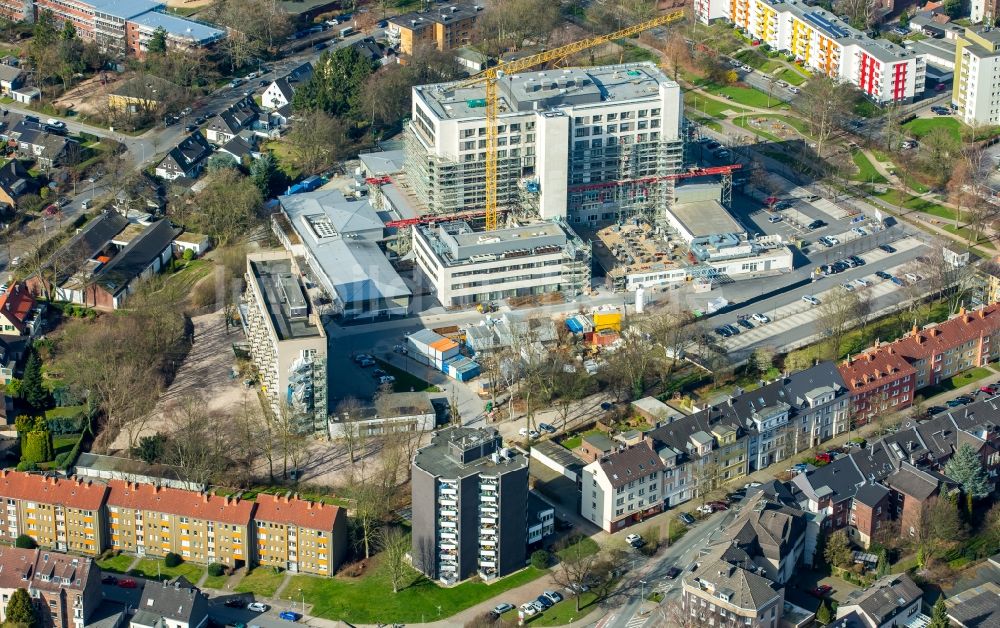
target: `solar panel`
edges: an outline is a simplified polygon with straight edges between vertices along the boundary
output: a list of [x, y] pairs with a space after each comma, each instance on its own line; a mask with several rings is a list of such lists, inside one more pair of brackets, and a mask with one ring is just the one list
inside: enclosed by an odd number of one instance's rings
[[845, 30], [833, 24], [832, 22], [822, 15], [815, 12], [812, 12], [804, 14], [804, 18], [818, 27], [833, 35], [835, 38], [841, 38], [849, 36], [849, 33]]

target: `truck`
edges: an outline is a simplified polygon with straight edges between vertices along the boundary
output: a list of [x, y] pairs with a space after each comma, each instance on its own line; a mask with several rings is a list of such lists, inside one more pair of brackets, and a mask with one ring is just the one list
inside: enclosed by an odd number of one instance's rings
[[339, 37], [344, 38], [353, 35], [355, 31], [354, 27], [350, 26], [339, 29]]

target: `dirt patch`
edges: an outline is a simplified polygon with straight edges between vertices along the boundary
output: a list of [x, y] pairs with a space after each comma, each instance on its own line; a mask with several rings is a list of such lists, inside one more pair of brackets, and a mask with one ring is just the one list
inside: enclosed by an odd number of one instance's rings
[[85, 80], [78, 84], [55, 100], [53, 104], [58, 108], [64, 108], [71, 109], [83, 115], [96, 115], [106, 110], [108, 93], [116, 88], [120, 82], [117, 73], [106, 73], [107, 84], [102, 86], [100, 74]]
[[[224, 324], [223, 311], [219, 311], [195, 317], [192, 321], [194, 328], [194, 344], [171, 385], [160, 398], [154, 411], [148, 418], [138, 436], [152, 435], [158, 432], [171, 432], [165, 415], [172, 406], [189, 399], [200, 401], [208, 412], [220, 419], [231, 414], [241, 408], [245, 395], [254, 393], [246, 388], [238, 377], [232, 377], [235, 361], [232, 344], [243, 339], [240, 329], [231, 327], [227, 329]], [[127, 435], [123, 430], [113, 443], [112, 449], [122, 450], [127, 447]]]
[[202, 8], [210, 5], [216, 0], [167, 0], [166, 4], [168, 8]]

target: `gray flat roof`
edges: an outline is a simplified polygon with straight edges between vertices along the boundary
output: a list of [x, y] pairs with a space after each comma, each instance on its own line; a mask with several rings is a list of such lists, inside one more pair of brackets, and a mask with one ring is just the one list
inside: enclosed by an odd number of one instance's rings
[[382, 151], [365, 153], [359, 154], [359, 160], [363, 164], [366, 171], [372, 176], [381, 176], [390, 175], [402, 172], [404, 165], [405, 154], [403, 150], [388, 150]]
[[[502, 110], [517, 112], [601, 103], [608, 101], [621, 102], [658, 97], [660, 84], [675, 84], [653, 62], [645, 62], [585, 68], [569, 68], [508, 75], [497, 83]], [[423, 100], [443, 119], [485, 118], [485, 88], [481, 86], [455, 89], [455, 82], [414, 87], [415, 95]]]
[[497, 475], [527, 467], [529, 460], [517, 450], [508, 450], [513, 452], [512, 459], [501, 458], [499, 463], [494, 463], [491, 456], [487, 455], [464, 464], [455, 459], [451, 454], [451, 444], [453, 440], [472, 444], [478, 441], [490, 441], [496, 431], [491, 428], [475, 429], [477, 428], [456, 427], [441, 430], [434, 433], [430, 443], [419, 450], [414, 458], [414, 464], [429, 474], [447, 479], [463, 478], [477, 474]]
[[311, 246], [310, 249], [340, 297], [345, 304], [374, 300], [381, 298], [390, 299], [398, 297], [411, 296], [411, 292], [376, 243], [365, 241], [336, 239], [318, 246]]
[[694, 237], [698, 237], [730, 233], [741, 233], [745, 231], [718, 201], [695, 201], [695, 202], [675, 204], [667, 209]]
[[286, 303], [291, 307], [307, 311], [308, 306], [297, 277], [293, 274], [290, 260], [269, 260], [263, 261], [251, 260], [250, 264], [255, 279], [265, 299], [265, 306], [280, 340], [315, 337], [321, 336], [320, 327], [311, 323], [308, 316], [291, 316], [285, 307]]
[[225, 31], [194, 21], [155, 11], [151, 11], [136, 17], [131, 20], [136, 23], [154, 29], [161, 27], [171, 36], [188, 40], [198, 43], [206, 43], [220, 39], [225, 36]]
[[418, 227], [425, 236], [440, 260], [447, 265], [459, 265], [503, 257], [538, 255], [550, 253], [567, 245], [572, 236], [560, 225], [553, 222], [537, 222], [506, 229], [500, 229], [488, 232], [474, 230], [466, 221], [454, 221]]
[[316, 234], [321, 240], [328, 237], [344, 236], [352, 233], [382, 229], [384, 224], [370, 204], [367, 198], [361, 199], [347, 198], [339, 189], [325, 189], [312, 192], [307, 192], [278, 197], [279, 202], [295, 226], [300, 222], [300, 217], [304, 217]]
[[131, 19], [144, 13], [164, 6], [166, 3], [153, 0], [88, 0], [89, 4], [94, 7], [96, 12], [126, 19]]
[[532, 450], [535, 450], [565, 467], [572, 470], [578, 471], [586, 465], [586, 462], [568, 449], [549, 440], [542, 440], [532, 445]]

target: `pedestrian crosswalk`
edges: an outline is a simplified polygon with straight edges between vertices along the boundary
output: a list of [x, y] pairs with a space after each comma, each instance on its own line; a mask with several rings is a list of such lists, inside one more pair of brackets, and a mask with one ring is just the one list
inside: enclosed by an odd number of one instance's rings
[[641, 615], [638, 613], [632, 616], [626, 624], [626, 628], [640, 628], [646, 624], [649, 619], [648, 615]]

